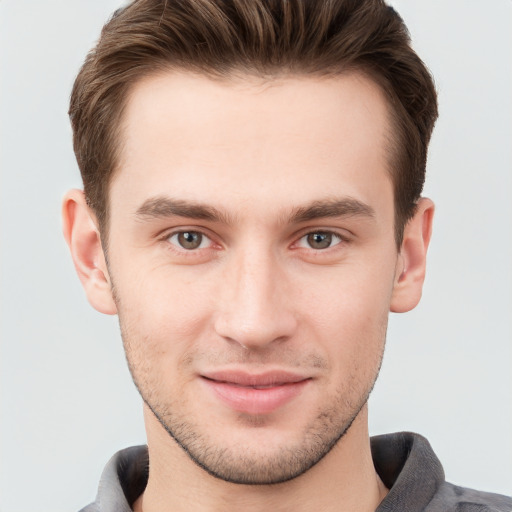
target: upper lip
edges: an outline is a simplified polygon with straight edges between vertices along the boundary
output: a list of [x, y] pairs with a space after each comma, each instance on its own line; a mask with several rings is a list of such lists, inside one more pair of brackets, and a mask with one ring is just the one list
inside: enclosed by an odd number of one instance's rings
[[310, 377], [292, 372], [281, 370], [268, 371], [260, 373], [254, 373], [238, 370], [221, 370], [202, 373], [201, 376], [206, 379], [218, 382], [250, 387], [253, 386], [274, 386], [300, 382], [309, 379]]

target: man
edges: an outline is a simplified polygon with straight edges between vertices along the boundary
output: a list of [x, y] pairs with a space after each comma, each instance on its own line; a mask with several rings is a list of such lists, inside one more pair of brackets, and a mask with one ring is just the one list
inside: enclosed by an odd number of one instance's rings
[[84, 191], [70, 191], [63, 204], [64, 232], [90, 303], [103, 314], [118, 314], [130, 371], [143, 399], [148, 445], [119, 452], [106, 467], [96, 501], [86, 511], [264, 510], [380, 511], [389, 510], [511, 510], [512, 499], [460, 488], [445, 482], [441, 465], [422, 436], [404, 433], [368, 439], [367, 401], [381, 364], [389, 311], [404, 312], [413, 309], [420, 299], [434, 207], [432, 201], [421, 197], [428, 144], [437, 113], [436, 93], [429, 73], [409, 45], [406, 29], [396, 12], [379, 1], [337, 1], [189, 0], [165, 2], [140, 0], [119, 11], [105, 27], [96, 49], [89, 55], [74, 85], [70, 109], [76, 154], [84, 182]]

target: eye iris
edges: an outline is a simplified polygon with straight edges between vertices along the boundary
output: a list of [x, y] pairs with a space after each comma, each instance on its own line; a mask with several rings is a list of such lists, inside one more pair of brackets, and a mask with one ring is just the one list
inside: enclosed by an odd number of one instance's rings
[[202, 236], [201, 233], [193, 232], [183, 232], [178, 234], [178, 241], [180, 245], [184, 248], [189, 250], [198, 248], [201, 244], [202, 240]]
[[332, 235], [328, 233], [310, 233], [307, 237], [308, 244], [313, 248], [318, 249], [323, 249], [327, 248], [331, 245], [332, 239]]

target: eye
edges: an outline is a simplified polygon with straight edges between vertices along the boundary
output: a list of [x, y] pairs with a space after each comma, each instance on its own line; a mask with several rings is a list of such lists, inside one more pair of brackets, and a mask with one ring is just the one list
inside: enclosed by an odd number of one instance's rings
[[299, 240], [298, 245], [300, 247], [307, 248], [311, 248], [317, 250], [321, 250], [329, 248], [338, 244], [343, 241], [342, 237], [332, 232], [322, 231], [318, 231], [316, 232], [312, 232], [305, 235]]
[[202, 233], [197, 231], [183, 231], [172, 234], [167, 240], [172, 244], [178, 247], [189, 251], [208, 247], [211, 243], [210, 239]]

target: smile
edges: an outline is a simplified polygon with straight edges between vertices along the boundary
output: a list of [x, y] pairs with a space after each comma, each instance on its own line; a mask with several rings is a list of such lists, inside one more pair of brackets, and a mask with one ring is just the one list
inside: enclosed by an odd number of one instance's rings
[[311, 378], [283, 372], [274, 372], [258, 375], [253, 375], [242, 372], [219, 372], [202, 375], [202, 380], [210, 391], [225, 405], [235, 411], [250, 414], [268, 414], [286, 405], [301, 393], [311, 380]]

